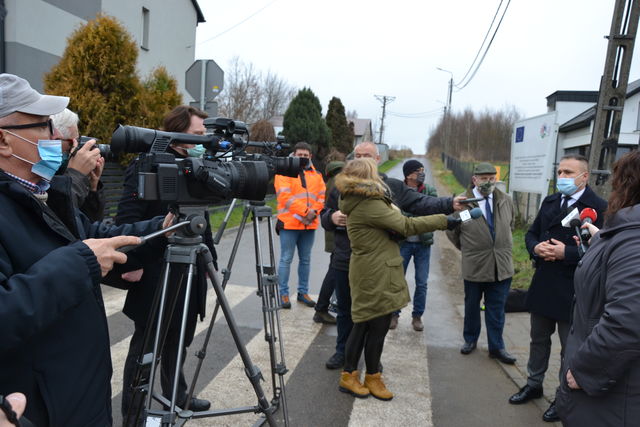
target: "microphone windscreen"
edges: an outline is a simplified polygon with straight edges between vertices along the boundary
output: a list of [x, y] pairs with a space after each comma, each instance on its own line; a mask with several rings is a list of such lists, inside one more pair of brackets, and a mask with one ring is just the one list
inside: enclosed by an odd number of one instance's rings
[[476, 219], [481, 217], [482, 216], [482, 212], [481, 208], [477, 207], [474, 208], [470, 210], [470, 214], [471, 218]]
[[580, 220], [576, 218], [575, 218], [570, 221], [570, 226], [573, 228], [577, 227], [578, 228], [582, 227], [580, 226], [582, 225]]
[[583, 221], [588, 218], [593, 222], [595, 222], [597, 218], [597, 213], [594, 209], [590, 208], [584, 208], [580, 213], [580, 220]]

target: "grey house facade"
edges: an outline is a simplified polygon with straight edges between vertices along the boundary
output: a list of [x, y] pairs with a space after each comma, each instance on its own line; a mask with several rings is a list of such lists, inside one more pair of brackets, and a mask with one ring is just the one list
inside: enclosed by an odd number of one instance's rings
[[35, 89], [42, 91], [44, 74], [57, 63], [64, 51], [69, 35], [76, 29], [100, 13], [114, 17], [121, 22], [139, 46], [138, 73], [144, 79], [156, 66], [164, 66], [172, 76], [177, 79], [184, 103], [191, 100], [185, 89], [185, 72], [194, 60], [196, 28], [205, 19], [196, 0], [0, 0], [0, 71], [18, 75], [28, 80]]

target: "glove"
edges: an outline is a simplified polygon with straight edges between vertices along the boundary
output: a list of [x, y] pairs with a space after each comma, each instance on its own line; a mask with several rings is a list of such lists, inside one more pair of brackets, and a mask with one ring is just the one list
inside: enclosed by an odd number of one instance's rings
[[452, 230], [459, 226], [462, 222], [462, 220], [458, 217], [456, 217], [452, 215], [449, 215], [446, 217], [447, 221], [447, 230]]

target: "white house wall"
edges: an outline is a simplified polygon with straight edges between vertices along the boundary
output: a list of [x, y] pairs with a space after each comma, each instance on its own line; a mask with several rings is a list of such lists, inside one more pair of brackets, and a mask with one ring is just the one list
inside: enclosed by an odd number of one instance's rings
[[557, 116], [558, 124], [561, 125], [575, 117], [589, 108], [595, 105], [595, 103], [581, 102], [577, 102], [557, 101], [555, 111], [557, 112]]

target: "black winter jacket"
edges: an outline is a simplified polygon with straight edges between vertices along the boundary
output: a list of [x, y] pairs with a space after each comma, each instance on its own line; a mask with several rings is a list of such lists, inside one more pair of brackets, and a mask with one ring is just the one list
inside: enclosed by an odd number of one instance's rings
[[[564, 322], [570, 322], [570, 310], [574, 292], [573, 284], [574, 272], [579, 260], [578, 249], [572, 237], [576, 234], [572, 228], [563, 227], [561, 222], [568, 212], [561, 212], [561, 193], [556, 193], [545, 198], [535, 219], [525, 236], [526, 247], [531, 257], [536, 260], [536, 267], [527, 296], [526, 304], [529, 311], [553, 319]], [[600, 228], [603, 222], [603, 218], [607, 205], [606, 201], [599, 197], [587, 186], [584, 193], [569, 209], [577, 208], [580, 212], [585, 208], [591, 208], [595, 210], [598, 216], [595, 225]], [[565, 244], [565, 259], [556, 261], [545, 261], [537, 257], [534, 253], [534, 249], [537, 244], [553, 238]]]
[[[383, 179], [391, 190], [393, 202], [403, 211], [415, 215], [449, 214], [453, 212], [453, 198], [441, 197], [433, 197], [418, 192], [405, 185], [402, 181], [394, 178], [388, 178], [385, 174], [380, 174]], [[351, 252], [350, 242], [347, 234], [346, 227], [336, 227], [330, 216], [338, 210], [338, 203], [341, 194], [335, 187], [330, 191], [325, 203], [325, 207], [321, 214], [321, 223], [324, 229], [335, 233], [334, 248], [331, 258], [330, 264], [332, 268], [343, 271], [348, 271]]]
[[162, 218], [131, 225], [107, 227], [99, 223], [91, 223], [72, 206], [69, 177], [61, 177], [53, 182], [46, 205], [39, 201], [16, 181], [0, 171], [0, 394], [22, 391], [27, 397], [26, 416], [39, 427], [54, 426], [103, 426], [111, 424], [111, 366], [109, 336], [100, 286], [101, 271], [95, 255], [81, 240], [126, 235], [144, 235], [160, 229]]
[[[609, 426], [614, 427], [637, 426], [640, 420], [640, 203], [617, 212], [592, 240], [591, 245], [575, 271], [575, 299], [572, 325], [567, 339], [560, 385], [556, 400], [558, 412], [566, 426]], [[581, 389], [573, 390], [568, 388], [565, 374], [569, 368]]]
[[[144, 271], [141, 282], [130, 285], [123, 311], [130, 319], [143, 324], [147, 322], [148, 317], [156, 287], [161, 279], [164, 262], [163, 256], [152, 259], [142, 260]], [[137, 198], [138, 191], [136, 170], [137, 160], [134, 160], [126, 170], [122, 197], [119, 203], [115, 223], [119, 225], [148, 219], [158, 215], [166, 215], [169, 211], [169, 203], [161, 201], [145, 201]], [[194, 308], [193, 312], [199, 313], [202, 319], [205, 314], [205, 309], [207, 285], [205, 280], [196, 280], [192, 291], [190, 304]], [[217, 258], [213, 243], [209, 221], [208, 212], [205, 216], [207, 223], [207, 228], [203, 237], [204, 242], [210, 250], [215, 264]], [[179, 269], [172, 269], [177, 274], [177, 278]]]

